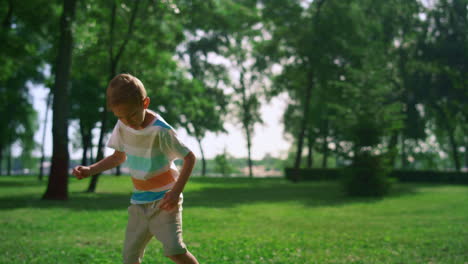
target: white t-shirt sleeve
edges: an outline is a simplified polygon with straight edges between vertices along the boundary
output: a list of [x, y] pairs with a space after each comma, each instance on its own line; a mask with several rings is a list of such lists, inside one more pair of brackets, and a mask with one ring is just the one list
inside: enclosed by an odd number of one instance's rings
[[123, 145], [120, 133], [120, 126], [118, 121], [114, 128], [110, 138], [107, 143], [107, 147], [123, 152], [124, 151], [123, 146]]
[[171, 160], [176, 159], [182, 159], [191, 151], [178, 137], [176, 133], [173, 129], [165, 129], [161, 131], [160, 136], [161, 149]]

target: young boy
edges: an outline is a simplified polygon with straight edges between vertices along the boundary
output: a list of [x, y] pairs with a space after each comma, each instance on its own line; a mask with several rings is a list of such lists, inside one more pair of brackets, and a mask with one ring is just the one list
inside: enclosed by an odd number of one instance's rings
[[[173, 128], [167, 124], [161, 116], [148, 109], [150, 100], [141, 81], [135, 77], [128, 74], [120, 74], [112, 79], [107, 89], [107, 106], [119, 120], [116, 125], [107, 146], [116, 150], [113, 154], [96, 163], [89, 166], [78, 166], [74, 168], [73, 175], [79, 179], [85, 178], [115, 167], [127, 160], [134, 187], [128, 212], [129, 216], [124, 245], [123, 256], [125, 264], [139, 264], [143, 257], [146, 245], [154, 236], [163, 243], [164, 254], [176, 263], [198, 264], [197, 260], [187, 249], [182, 239], [182, 192], [193, 168], [196, 159], [194, 155], [178, 138]], [[172, 161], [178, 158], [184, 160], [180, 174]]]

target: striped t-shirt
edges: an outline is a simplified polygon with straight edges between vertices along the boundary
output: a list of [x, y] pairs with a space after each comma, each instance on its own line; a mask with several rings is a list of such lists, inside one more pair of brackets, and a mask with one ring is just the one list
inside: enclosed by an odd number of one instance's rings
[[174, 159], [182, 159], [191, 151], [179, 139], [176, 134], [174, 129], [159, 115], [155, 113], [156, 117], [152, 124], [140, 130], [136, 130], [125, 125], [119, 120], [116, 125], [108, 142], [107, 146], [121, 152], [125, 152], [127, 157], [126, 163], [129, 168], [134, 187], [131, 199], [131, 204], [140, 204], [147, 203], [162, 199], [167, 191], [173, 187], [179, 174], [178, 170], [174, 163]]

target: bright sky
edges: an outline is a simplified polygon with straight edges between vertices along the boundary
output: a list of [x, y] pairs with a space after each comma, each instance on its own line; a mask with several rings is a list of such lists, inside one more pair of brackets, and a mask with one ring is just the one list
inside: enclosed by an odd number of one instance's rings
[[[255, 133], [253, 138], [252, 155], [253, 159], [262, 159], [268, 153], [276, 157], [285, 157], [290, 145], [284, 138], [283, 133], [284, 127], [281, 121], [286, 104], [286, 95], [272, 100], [269, 104], [264, 104], [261, 109], [262, 116], [264, 124], [255, 126]], [[217, 135], [213, 133], [208, 133], [202, 142], [206, 158], [212, 158], [221, 153], [226, 148], [228, 153], [235, 157], [247, 157], [246, 141], [243, 135], [240, 124], [226, 123], [225, 127], [228, 133]], [[45, 118], [46, 98], [49, 90], [41, 86], [35, 86], [30, 89], [33, 99], [33, 104], [39, 116], [40, 126], [34, 137], [35, 141], [40, 144], [42, 142], [43, 122]], [[192, 137], [187, 134], [183, 129], [176, 130], [180, 137], [197, 156], [201, 158], [198, 142]], [[47, 156], [51, 156], [52, 152], [52, 115], [50, 110], [46, 132], [45, 152]], [[70, 146], [69, 151], [72, 159], [80, 159], [82, 154], [81, 150], [75, 150]], [[76, 132], [76, 124], [69, 126], [69, 138], [71, 139]], [[98, 135], [99, 131], [96, 128], [95, 145], [97, 145]], [[112, 150], [107, 148], [106, 155], [112, 153]], [[41, 151], [35, 151], [35, 155], [39, 156]], [[96, 149], [93, 154], [96, 155]]]

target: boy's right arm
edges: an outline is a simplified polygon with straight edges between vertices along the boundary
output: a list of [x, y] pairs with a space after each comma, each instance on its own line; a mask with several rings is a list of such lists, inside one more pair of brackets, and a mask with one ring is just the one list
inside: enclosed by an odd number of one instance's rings
[[100, 161], [89, 166], [77, 166], [74, 168], [72, 173], [76, 178], [81, 179], [97, 174], [101, 173], [103, 171], [116, 167], [126, 161], [126, 156], [125, 152], [115, 151], [113, 154], [105, 158]]

